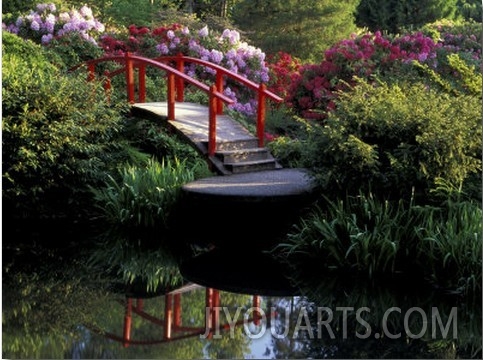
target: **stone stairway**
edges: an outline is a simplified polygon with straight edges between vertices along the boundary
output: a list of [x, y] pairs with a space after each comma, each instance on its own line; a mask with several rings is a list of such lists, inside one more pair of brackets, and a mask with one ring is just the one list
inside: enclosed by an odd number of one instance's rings
[[[217, 115], [217, 143], [214, 157], [208, 155], [208, 109], [203, 105], [188, 103], [176, 103], [176, 120], [167, 122], [170, 128], [174, 130], [187, 139], [201, 153], [206, 156], [213, 169], [220, 175], [228, 175], [269, 170], [281, 169], [282, 167], [275, 159], [267, 148], [258, 146], [258, 139], [239, 123], [226, 115]], [[132, 105], [132, 111], [134, 115], [151, 118], [167, 118], [166, 103], [144, 103]]]
[[281, 167], [276, 160], [271, 154], [268, 149], [264, 147], [262, 148], [258, 147], [258, 142], [256, 138], [252, 140], [247, 140], [223, 142], [217, 144], [217, 146], [214, 157], [210, 157], [210, 160], [216, 168], [218, 172], [224, 175], [235, 174], [258, 171], [279, 169]]

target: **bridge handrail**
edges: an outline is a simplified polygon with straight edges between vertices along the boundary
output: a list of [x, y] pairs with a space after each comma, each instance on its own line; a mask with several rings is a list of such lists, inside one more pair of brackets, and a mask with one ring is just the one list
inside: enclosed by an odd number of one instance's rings
[[[179, 62], [189, 62], [196, 63], [203, 66], [216, 70], [217, 75], [220, 71], [220, 73], [237, 81], [256, 91], [262, 91], [271, 99], [277, 102], [282, 102], [283, 98], [266, 89], [260, 90], [260, 84], [254, 82], [245, 77], [231, 71], [217, 64], [204, 60], [197, 58], [181, 55], [175, 55], [173, 56], [161, 56], [153, 59], [162, 62], [175, 61], [179, 67]], [[219, 89], [218, 87], [218, 91], [223, 92]]]
[[[180, 54], [173, 56], [162, 56], [155, 58], [155, 60], [165, 62], [176, 62], [176, 67], [180, 72], [184, 72], [184, 62], [192, 62], [215, 70], [215, 82], [217, 91], [223, 94], [223, 77], [226, 76], [231, 78], [256, 91], [258, 95], [257, 116], [256, 124], [258, 141], [259, 147], [264, 147], [264, 141], [265, 116], [266, 108], [266, 99], [267, 97], [276, 102], [282, 102], [283, 98], [280, 97], [267, 89], [265, 84], [263, 83], [258, 84], [248, 79], [221, 66], [208, 61], [197, 58], [186, 56], [180, 53]], [[177, 85], [177, 101], [183, 101], [184, 87], [183, 81], [181, 79]], [[217, 114], [223, 114], [223, 104], [219, 101], [217, 104]]]
[[[126, 53], [126, 55], [112, 55], [89, 60], [70, 69], [70, 71], [73, 71], [85, 64], [88, 66], [89, 76], [89, 80], [93, 80], [96, 65], [103, 62], [112, 61], [118, 62], [122, 61], [127, 62], [130, 60], [136, 60], [140, 62], [148, 64], [166, 71], [170, 74], [172, 74], [194, 85], [200, 89], [208, 93], [210, 92], [210, 87], [203, 83], [170, 66], [157, 61], [154, 59], [146, 58]], [[222, 93], [216, 91], [215, 96], [224, 102], [228, 104], [234, 103], [233, 99], [228, 97]], [[112, 77], [128, 71], [127, 66], [125, 68], [121, 68], [111, 72], [106, 72], [105, 75]], [[130, 90], [128, 90], [128, 99], [132, 104], [134, 101], [134, 96], [132, 93], [132, 97], [129, 97]], [[144, 102], [143, 98], [140, 102]], [[138, 65], [132, 65], [138, 67]]]

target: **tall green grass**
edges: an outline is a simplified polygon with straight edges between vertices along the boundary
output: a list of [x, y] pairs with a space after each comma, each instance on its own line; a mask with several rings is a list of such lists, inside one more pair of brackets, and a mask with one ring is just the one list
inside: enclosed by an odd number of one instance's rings
[[430, 208], [425, 211], [424, 221], [419, 228], [415, 229], [418, 236], [417, 256], [424, 264], [423, 271], [430, 280], [439, 286], [454, 289], [459, 292], [464, 291], [481, 292], [482, 276], [482, 209], [476, 203], [461, 201], [448, 200], [444, 208]]
[[471, 201], [455, 200], [444, 201], [440, 206], [418, 206], [412, 203], [380, 201], [369, 195], [360, 195], [356, 197], [348, 197], [342, 201], [326, 200], [325, 206], [320, 205], [313, 210], [311, 214], [300, 221], [287, 236], [286, 242], [280, 244], [273, 249], [272, 254], [286, 265], [294, 281], [310, 278], [316, 279], [323, 274], [327, 273], [359, 277], [372, 280], [405, 276], [419, 280], [424, 279], [437, 287], [460, 293], [477, 292], [481, 290], [482, 270], [482, 211], [479, 205]]

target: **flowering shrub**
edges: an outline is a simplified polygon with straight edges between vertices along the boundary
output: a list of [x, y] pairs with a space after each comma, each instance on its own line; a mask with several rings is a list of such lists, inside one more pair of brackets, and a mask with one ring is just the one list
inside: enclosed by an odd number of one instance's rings
[[[106, 34], [101, 38], [100, 44], [107, 54], [122, 54], [128, 51], [140, 55], [153, 58], [165, 55], [174, 55], [181, 54], [212, 62], [257, 83], [269, 81], [269, 70], [265, 63], [265, 55], [261, 50], [241, 41], [239, 31], [226, 29], [220, 34], [212, 31], [206, 26], [196, 31], [192, 31], [188, 27], [177, 24], [150, 29], [146, 27], [129, 26], [128, 39], [120, 39], [116, 36]], [[252, 94], [244, 93], [242, 88], [227, 80], [224, 91], [226, 95], [235, 100], [235, 104], [230, 107], [247, 115], [253, 115], [256, 110], [256, 102]], [[207, 68], [201, 68], [193, 64], [186, 64], [185, 71], [189, 76], [203, 79], [214, 74], [214, 70]]]
[[454, 73], [446, 64], [447, 55], [453, 53], [464, 53], [466, 57], [477, 63], [481, 61], [481, 47], [476, 42], [476, 37], [471, 35], [467, 36], [459, 35], [443, 34], [437, 42], [421, 32], [412, 33], [392, 38], [383, 36], [380, 32], [364, 34], [360, 36], [353, 35], [350, 39], [343, 40], [336, 44], [325, 52], [323, 61], [319, 64], [308, 64], [301, 67], [299, 72], [292, 77], [293, 82], [285, 101], [306, 118], [324, 119], [327, 111], [334, 109], [334, 101], [338, 91], [355, 84], [355, 78], [370, 79], [372, 74], [395, 74], [398, 70], [414, 61], [425, 65], [439, 73]]
[[[261, 50], [241, 41], [239, 31], [226, 29], [221, 34], [211, 31], [207, 26], [195, 31], [179, 24], [172, 24], [151, 29], [147, 27], [129, 26], [127, 37], [109, 34], [99, 36], [99, 45], [106, 54], [122, 54], [129, 52], [152, 58], [167, 55], [176, 55], [180, 53], [214, 63], [257, 83], [269, 81], [269, 70], [265, 63], [265, 55]], [[104, 25], [94, 18], [92, 10], [85, 5], [79, 10], [74, 9], [69, 12], [59, 12], [54, 3], [49, 4], [40, 4], [27, 15], [18, 17], [14, 24], [2, 24], [4, 30], [45, 45], [50, 45], [60, 50], [62, 58], [69, 66], [94, 57], [99, 53], [91, 46], [83, 45], [75, 35], [97, 47], [97, 36], [105, 31]], [[232, 108], [250, 116], [255, 114], [257, 102], [252, 93], [228, 79], [224, 88], [224, 93], [235, 101]], [[214, 70], [187, 63], [185, 73], [201, 80], [208, 78], [212, 80]], [[81, 52], [78, 57], [76, 52]]]
[[299, 60], [284, 52], [279, 52], [276, 54], [267, 57], [267, 65], [269, 69], [270, 79], [268, 86], [271, 91], [284, 98], [288, 95], [288, 90], [292, 81], [292, 77], [299, 71], [301, 64]]
[[92, 11], [89, 7], [84, 6], [79, 10], [74, 9], [68, 12], [59, 12], [54, 3], [47, 4], [38, 4], [35, 11], [31, 9], [30, 14], [18, 17], [15, 23], [10, 25], [2, 24], [2, 28], [7, 31], [18, 35], [23, 38], [32, 40], [37, 43], [48, 44], [56, 37], [60, 37], [70, 33], [77, 33], [85, 40], [96, 44], [95, 34], [104, 32], [105, 28], [103, 24], [94, 18]]

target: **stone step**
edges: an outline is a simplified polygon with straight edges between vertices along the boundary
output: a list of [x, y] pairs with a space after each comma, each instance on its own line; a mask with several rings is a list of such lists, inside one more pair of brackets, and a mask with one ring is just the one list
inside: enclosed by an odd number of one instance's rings
[[223, 162], [226, 163], [230, 163], [251, 161], [255, 161], [262, 160], [271, 159], [272, 157], [267, 148], [249, 148], [248, 149], [236, 150], [229, 150], [219, 151], [214, 154]]
[[[225, 151], [242, 150], [246, 149], [257, 148], [258, 146], [258, 139], [254, 138], [248, 138], [246, 139], [237, 140], [231, 141], [223, 141], [217, 142], [215, 151]], [[208, 148], [208, 144], [206, 141], [206, 145]]]
[[248, 161], [228, 163], [224, 163], [224, 167], [229, 171], [234, 174], [238, 174], [243, 173], [277, 169], [279, 166], [273, 157], [269, 159], [258, 160], [252, 161]]

